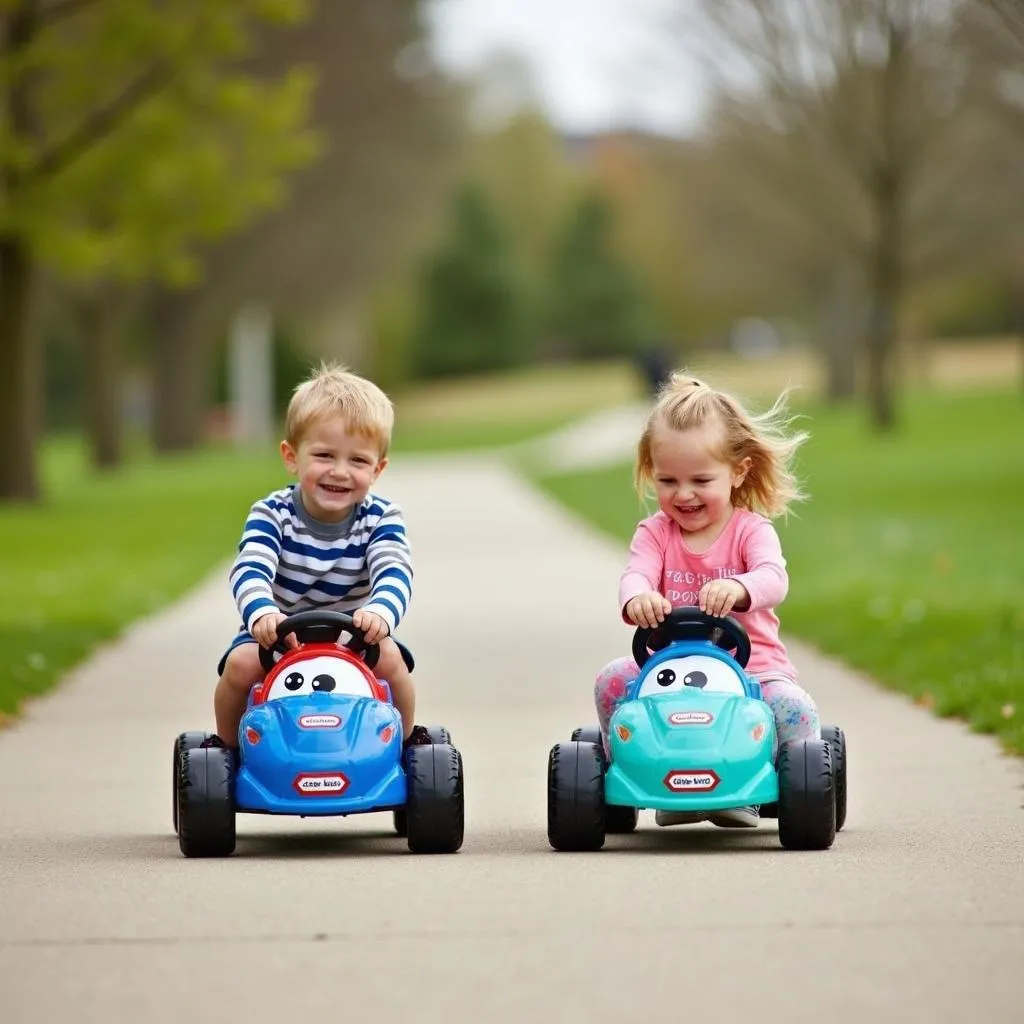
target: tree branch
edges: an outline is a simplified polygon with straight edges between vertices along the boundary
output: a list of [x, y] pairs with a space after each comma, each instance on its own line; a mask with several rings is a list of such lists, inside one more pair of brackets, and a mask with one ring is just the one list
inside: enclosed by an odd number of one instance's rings
[[170, 68], [161, 61], [154, 64], [144, 72], [119, 95], [104, 106], [94, 111], [62, 139], [43, 152], [29, 172], [28, 177], [35, 178], [52, 177], [70, 164], [83, 153], [117, 128], [144, 102], [158, 93], [170, 83], [172, 76]]
[[1018, 45], [1024, 45], [1024, 5], [1018, 0], [975, 0], [982, 8], [990, 12], [1001, 24], [1004, 29], [1013, 36]]
[[52, 2], [41, 7], [37, 14], [37, 23], [43, 27], [52, 25], [75, 15], [95, 4], [98, 0], [52, 0]]

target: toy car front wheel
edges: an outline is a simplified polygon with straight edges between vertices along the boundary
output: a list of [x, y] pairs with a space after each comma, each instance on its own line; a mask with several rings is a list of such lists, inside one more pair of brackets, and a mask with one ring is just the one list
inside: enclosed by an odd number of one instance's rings
[[823, 740], [798, 740], [785, 743], [780, 747], [778, 763], [779, 787], [778, 813], [779, 835], [782, 845], [790, 849], [817, 850], [830, 848], [834, 841], [836, 828], [836, 813], [831, 746]]
[[588, 743], [601, 744], [601, 736], [599, 726], [585, 726], [576, 728], [571, 735], [571, 740], [575, 741]]
[[197, 731], [182, 732], [174, 741], [172, 772], [172, 813], [173, 827], [176, 835], [178, 831], [178, 799], [180, 772], [180, 756], [183, 751], [200, 747], [210, 734]]
[[181, 752], [179, 762], [178, 805], [178, 838], [181, 851], [186, 857], [220, 857], [229, 855], [235, 850], [236, 834], [233, 789], [234, 753], [221, 747], [185, 749]]
[[548, 818], [547, 827], [549, 842], [554, 849], [561, 851], [597, 851], [604, 845], [606, 831], [606, 808], [604, 802], [604, 759], [599, 745], [589, 742], [572, 741], [555, 745], [550, 752], [548, 770]]
[[836, 809], [836, 832], [840, 831], [845, 824], [847, 809], [847, 791], [846, 768], [847, 763], [845, 734], [839, 726], [826, 725], [821, 728], [822, 739], [828, 743], [831, 749], [833, 768]]
[[[441, 726], [425, 726], [426, 730], [429, 736], [431, 743], [435, 745], [452, 744], [451, 734], [447, 729]], [[405, 808], [396, 808], [393, 813], [393, 823], [396, 834], [401, 837], [407, 837], [407, 814]]]
[[[407, 843], [413, 853], [454, 853], [462, 846], [464, 832], [464, 780], [461, 754], [449, 744], [411, 745], [405, 752], [405, 768], [408, 780], [408, 799], [404, 813]], [[398, 829], [400, 812], [396, 812], [395, 821]]]

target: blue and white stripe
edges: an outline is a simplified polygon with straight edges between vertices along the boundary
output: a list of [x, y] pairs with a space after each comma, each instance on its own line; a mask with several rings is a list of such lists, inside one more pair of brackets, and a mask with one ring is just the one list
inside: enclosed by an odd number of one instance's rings
[[313, 519], [303, 509], [297, 487], [293, 485], [254, 503], [247, 518], [237, 556], [230, 573], [232, 592], [244, 624], [249, 631], [256, 620], [271, 610], [287, 614], [310, 609], [325, 609], [352, 612], [362, 607], [383, 617], [393, 634], [407, 610], [411, 596], [413, 574], [410, 549], [400, 508], [382, 497], [370, 493], [342, 524], [326, 524]]

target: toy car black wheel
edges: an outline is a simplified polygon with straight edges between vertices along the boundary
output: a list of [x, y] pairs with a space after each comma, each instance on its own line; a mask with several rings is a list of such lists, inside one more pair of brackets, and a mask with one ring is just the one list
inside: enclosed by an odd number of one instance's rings
[[[464, 832], [464, 780], [461, 754], [449, 744], [426, 744], [407, 747], [404, 755], [408, 784], [408, 797], [405, 813], [406, 838], [410, 850], [415, 853], [454, 853], [462, 846]], [[396, 811], [396, 830], [398, 826], [398, 815]]]
[[181, 851], [186, 857], [221, 857], [230, 855], [235, 849], [236, 835], [233, 793], [234, 752], [223, 748], [213, 747], [188, 749], [181, 751], [179, 763], [178, 804], [178, 838]]
[[601, 736], [599, 726], [585, 726], [574, 729], [570, 740], [575, 741], [588, 743], [601, 744]]
[[832, 756], [836, 810], [836, 832], [840, 831], [844, 827], [847, 810], [847, 791], [846, 768], [847, 763], [845, 734], [839, 726], [826, 725], [821, 728], [822, 738], [830, 745]]
[[548, 770], [548, 814], [547, 827], [549, 842], [554, 849], [561, 851], [597, 851], [604, 845], [606, 831], [606, 808], [604, 802], [604, 759], [600, 747], [596, 743], [572, 741], [555, 745], [550, 752]]
[[180, 774], [180, 755], [183, 750], [199, 748], [211, 734], [197, 731], [182, 732], [174, 741], [172, 772], [172, 813], [173, 827], [176, 835], [178, 831], [178, 794]]
[[[429, 736], [431, 744], [440, 745], [446, 744], [452, 745], [451, 735], [447, 729], [441, 726], [426, 726], [425, 728]], [[394, 828], [397, 835], [401, 837], [407, 837], [407, 814], [405, 808], [396, 808], [393, 813]]]
[[424, 727], [429, 735], [431, 743], [438, 745], [452, 745], [452, 740], [451, 735], [447, 729], [441, 726], [435, 726], [434, 725]]
[[638, 823], [639, 812], [637, 808], [618, 805], [605, 805], [605, 829], [607, 834], [626, 834], [634, 832]]
[[817, 850], [830, 848], [834, 841], [836, 829], [836, 811], [831, 747], [823, 740], [798, 740], [785, 743], [780, 747], [778, 763], [779, 786], [778, 817], [780, 842], [788, 849]]

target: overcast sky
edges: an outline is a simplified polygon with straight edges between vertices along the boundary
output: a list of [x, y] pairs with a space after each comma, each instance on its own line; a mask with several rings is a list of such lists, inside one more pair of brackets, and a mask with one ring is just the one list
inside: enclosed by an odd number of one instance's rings
[[671, 12], [679, 10], [679, 0], [434, 0], [429, 16], [433, 32], [433, 47], [443, 65], [459, 73], [475, 70], [496, 50], [513, 50], [521, 54], [533, 69], [536, 90], [551, 120], [564, 131], [587, 132], [616, 127], [639, 127], [671, 134], [685, 133], [693, 129], [701, 101], [700, 77], [690, 60], [665, 44], [670, 36], [665, 27]]

